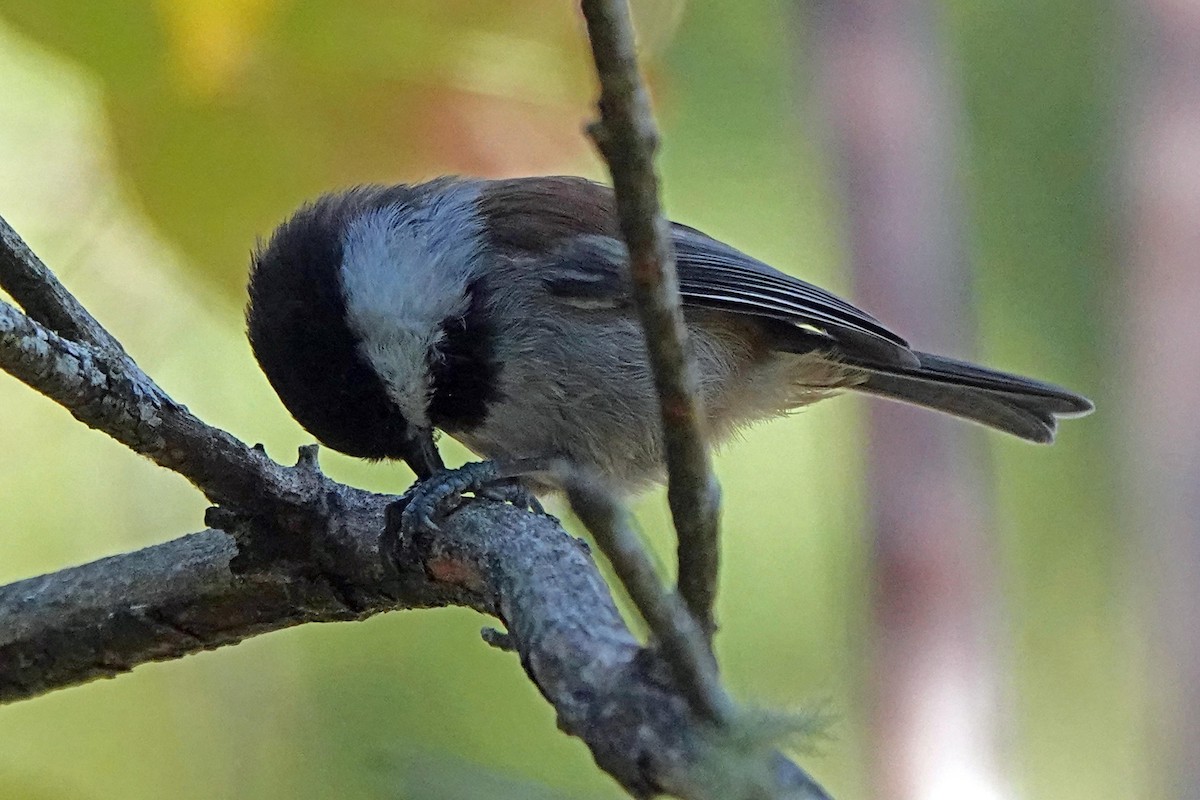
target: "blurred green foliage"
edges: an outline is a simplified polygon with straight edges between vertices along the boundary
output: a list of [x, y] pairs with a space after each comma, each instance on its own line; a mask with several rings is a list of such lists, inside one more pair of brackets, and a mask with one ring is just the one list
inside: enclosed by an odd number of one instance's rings
[[[571, 4], [547, 0], [428, 0], [282, 3], [264, 0], [80, 3], [63, 0], [3, 0], [0, 20], [0, 210], [163, 385], [200, 415], [286, 460], [307, 438], [277, 403], [243, 341], [240, 305], [248, 249], [294, 206], [320, 190], [358, 181], [411, 180], [442, 173], [600, 172], [580, 133], [593, 99], [583, 28]], [[1045, 451], [990, 437], [997, 469], [1005, 622], [996, 633], [1007, 680], [1008, 775], [1031, 798], [1145, 797], [1134, 621], [1122, 594], [1124, 546], [1116, 534], [1104, 404], [1115, 376], [1107, 293], [1116, 270], [1110, 231], [1113, 200], [1116, 13], [1109, 6], [1083, 2], [992, 4], [956, 0], [941, 7], [964, 104], [964, 178], [971, 201], [984, 353], [990, 362], [1072, 385], [1100, 400], [1102, 414], [1067, 427], [1057, 447]], [[619, 797], [582, 745], [557, 733], [553, 715], [512, 656], [481, 644], [477, 614], [447, 610], [389, 615], [361, 623], [301, 628], [0, 709], [0, 796], [7, 798], [402, 798], [414, 800], [487, 797]], [[865, 795], [867, 575], [856, 402], [839, 400], [750, 433], [718, 460], [727, 500], [720, 655], [736, 694], [763, 705], [827, 707], [839, 716], [824, 752], [805, 761], [838, 798]], [[846, 292], [836, 196], [820, 141], [820, 113], [805, 88], [795, 13], [784, 0], [731, 3], [635, 2], [664, 128], [663, 173], [671, 213], [795, 273]], [[8, 581], [176, 536], [201, 526], [203, 500], [181, 480], [139, 460], [12, 380], [0, 380], [0, 580]], [[366, 465], [325, 452], [322, 462], [335, 477], [371, 488], [400, 489], [410, 478], [400, 466]], [[640, 518], [666, 560], [671, 548], [661, 496], [645, 501]]]
[[[252, 0], [92, 3], [5, 0], [3, 14], [20, 30], [80, 63], [102, 84], [107, 123], [122, 177], [131, 182], [141, 209], [160, 231], [186, 252], [193, 266], [233, 298], [243, 290], [245, 257], [257, 233], [269, 230], [282, 214], [318, 192], [349, 183], [393, 180], [443, 171], [482, 171], [522, 164], [531, 170], [553, 168], [584, 147], [576, 131], [589, 89], [588, 54], [579, 44], [574, 15], [569, 4], [508, 2], [485, 3], [414, 0], [396, 3], [284, 2]], [[510, 143], [501, 157], [493, 154], [493, 136]]]

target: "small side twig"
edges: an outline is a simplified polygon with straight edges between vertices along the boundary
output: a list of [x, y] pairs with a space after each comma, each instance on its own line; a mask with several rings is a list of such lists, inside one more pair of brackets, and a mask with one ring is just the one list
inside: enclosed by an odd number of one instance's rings
[[[135, 383], [129, 386], [132, 402], [117, 402], [110, 399], [112, 375], [116, 370], [109, 359], [99, 354], [91, 345], [65, 338], [6, 302], [0, 301], [0, 367], [70, 410], [78, 419], [94, 429], [107, 424], [115, 438], [138, 452], [153, 451], [160, 439], [157, 422], [158, 400], [143, 384]], [[0, 280], [9, 273], [0, 268]]]
[[600, 118], [587, 129], [610, 168], [622, 234], [629, 249], [634, 298], [645, 335], [661, 406], [669, 481], [668, 499], [678, 536], [679, 593], [709, 638], [715, 629], [713, 613], [718, 577], [720, 488], [712, 472], [695, 371], [689, 354], [668, 223], [661, 210], [653, 161], [659, 138], [646, 90], [638, 70], [634, 34], [626, 0], [583, 0], [582, 5], [601, 87]]

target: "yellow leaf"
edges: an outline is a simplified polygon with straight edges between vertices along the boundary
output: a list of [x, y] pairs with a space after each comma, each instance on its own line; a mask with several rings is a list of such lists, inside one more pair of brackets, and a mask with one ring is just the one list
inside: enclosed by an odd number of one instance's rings
[[265, 23], [279, 4], [277, 0], [159, 0], [155, 6], [166, 30], [175, 80], [182, 91], [200, 99], [210, 99], [230, 90], [252, 62], [258, 40]]

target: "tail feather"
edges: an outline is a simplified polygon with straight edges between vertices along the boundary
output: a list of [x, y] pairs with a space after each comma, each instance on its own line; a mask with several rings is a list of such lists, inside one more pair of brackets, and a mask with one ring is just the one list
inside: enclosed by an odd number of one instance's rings
[[915, 404], [978, 422], [1033, 442], [1046, 443], [1053, 441], [1058, 418], [1085, 415], [1093, 409], [1092, 403], [1083, 397], [1058, 386], [944, 357], [918, 352], [920, 367], [903, 367], [854, 364], [869, 372], [864, 382], [855, 386], [857, 390]]

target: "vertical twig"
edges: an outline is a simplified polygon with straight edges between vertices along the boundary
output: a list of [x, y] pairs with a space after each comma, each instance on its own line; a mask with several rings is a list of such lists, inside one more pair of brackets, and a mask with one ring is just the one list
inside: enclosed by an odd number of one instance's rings
[[582, 4], [601, 87], [600, 118], [587, 129], [611, 169], [621, 230], [629, 249], [634, 294], [660, 398], [669, 482], [668, 499], [678, 536], [679, 592], [690, 610], [710, 638], [715, 628], [713, 613], [718, 576], [720, 488], [712, 472], [694, 366], [689, 356], [668, 223], [661, 211], [653, 159], [658, 143], [658, 132], [638, 68], [633, 29], [626, 0], [583, 0]]

